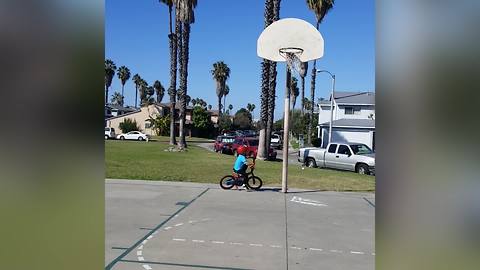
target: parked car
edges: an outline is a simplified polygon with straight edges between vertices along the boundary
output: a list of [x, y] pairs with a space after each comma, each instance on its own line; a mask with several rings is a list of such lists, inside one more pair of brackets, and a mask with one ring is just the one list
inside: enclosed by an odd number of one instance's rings
[[215, 152], [228, 153], [233, 153], [232, 150], [232, 146], [235, 139], [235, 137], [233, 136], [218, 136], [215, 142], [214, 143], [214, 150]]
[[[247, 157], [256, 157], [257, 155], [258, 146], [259, 142], [258, 138], [244, 137], [237, 137], [233, 143], [232, 146], [232, 151], [235, 156], [237, 155], [237, 151], [236, 150], [239, 146], [243, 145], [247, 147]], [[270, 148], [268, 152], [268, 159], [272, 160], [276, 160], [277, 153], [274, 149]]]
[[282, 145], [282, 139], [281, 135], [275, 133], [271, 135], [271, 140], [270, 144], [272, 148], [279, 149], [281, 149]]
[[115, 137], [115, 129], [110, 127], [105, 127], [105, 139], [114, 139]]
[[375, 154], [367, 145], [359, 143], [329, 143], [326, 148], [301, 148], [298, 152], [298, 161], [303, 163], [309, 167], [315, 167], [332, 168], [344, 170], [354, 171], [360, 174], [375, 174]]
[[117, 139], [124, 140], [131, 140], [148, 141], [150, 138], [150, 136], [139, 131], [130, 131], [130, 132], [123, 134], [121, 134], [117, 135]]

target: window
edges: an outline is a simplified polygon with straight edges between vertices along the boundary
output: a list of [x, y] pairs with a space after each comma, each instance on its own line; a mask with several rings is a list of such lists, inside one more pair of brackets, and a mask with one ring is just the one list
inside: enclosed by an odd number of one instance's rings
[[366, 145], [362, 144], [358, 144], [354, 145], [350, 145], [354, 153], [354, 154], [358, 155], [367, 154], [372, 154], [372, 150]]
[[152, 127], [152, 123], [148, 120], [146, 120], [145, 123], [145, 128], [151, 128]]
[[347, 146], [345, 145], [340, 145], [338, 149], [338, 154], [349, 155], [351, 155], [351, 153]]
[[344, 110], [345, 115], [359, 115], [361, 111], [360, 108], [352, 107], [345, 107]]
[[337, 146], [337, 144], [331, 144], [328, 150], [329, 153], [335, 153]]

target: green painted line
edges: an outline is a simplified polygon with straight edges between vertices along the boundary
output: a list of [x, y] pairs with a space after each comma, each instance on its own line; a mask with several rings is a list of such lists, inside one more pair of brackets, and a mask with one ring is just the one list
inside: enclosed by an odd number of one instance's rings
[[206, 193], [209, 189], [208, 187], [206, 190], [205, 190], [181, 208], [174, 213], [167, 219], [158, 225], [151, 231], [148, 233], [129, 248], [124, 251], [121, 255], [116, 258], [105, 267], [106, 270], [110, 270], [117, 262], [121, 260], [129, 253], [133, 250], [156, 231], [169, 221], [179, 213], [194, 202], [195, 200], [199, 198]]
[[196, 268], [213, 269], [232, 270], [253, 270], [255, 269], [242, 268], [222, 267], [215, 266], [199, 265], [183, 264], [175, 263], [159, 262], [143, 261], [125, 260], [121, 260], [121, 262], [140, 263], [144, 264], [161, 265], [177, 266], [184, 267]]

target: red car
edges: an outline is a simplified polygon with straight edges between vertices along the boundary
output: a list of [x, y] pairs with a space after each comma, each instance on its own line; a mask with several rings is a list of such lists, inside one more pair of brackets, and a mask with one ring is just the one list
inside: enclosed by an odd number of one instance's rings
[[218, 136], [214, 144], [214, 150], [215, 152], [228, 153], [233, 153], [232, 149], [232, 145], [235, 139], [235, 137], [231, 136]]
[[[247, 147], [247, 157], [256, 157], [258, 148], [258, 144], [259, 142], [258, 138], [244, 137], [237, 137], [233, 143], [232, 146], [232, 150], [234, 155], [238, 155], [236, 150], [239, 146], [243, 145]], [[270, 148], [268, 152], [268, 159], [273, 160], [277, 159], [276, 158], [277, 152], [271, 148]]]

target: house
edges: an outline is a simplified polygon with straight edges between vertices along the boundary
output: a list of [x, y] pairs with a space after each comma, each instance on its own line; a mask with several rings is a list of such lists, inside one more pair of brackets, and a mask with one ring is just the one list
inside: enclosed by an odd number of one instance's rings
[[[332, 141], [337, 142], [349, 142], [364, 143], [374, 150], [375, 146], [375, 93], [371, 92], [336, 92], [333, 101]], [[319, 111], [318, 138], [321, 138], [321, 146], [324, 147], [328, 144], [330, 119], [331, 115], [331, 98], [328, 100], [321, 100], [318, 105]]]
[[[170, 104], [164, 103], [160, 103], [156, 104], [152, 104], [147, 106], [144, 106], [135, 111], [129, 112], [118, 116], [114, 116], [106, 119], [106, 127], [112, 127], [119, 132], [121, 132], [119, 125], [127, 118], [131, 119], [136, 121], [140, 128], [143, 132], [149, 135], [156, 135], [154, 130], [152, 128], [150, 121], [149, 122], [150, 117], [155, 118], [158, 116], [164, 116], [170, 114]], [[187, 105], [186, 114], [186, 120], [185, 124], [186, 128], [186, 132], [188, 136], [192, 136], [192, 132], [195, 133], [195, 129], [193, 127], [192, 115], [193, 107]], [[210, 115], [210, 119], [213, 124], [217, 124], [218, 120], [218, 110], [209, 110], [207, 111]], [[178, 118], [180, 105], [177, 103], [175, 109], [176, 119], [175, 123], [176, 125], [176, 136], [178, 136], [179, 120]]]

